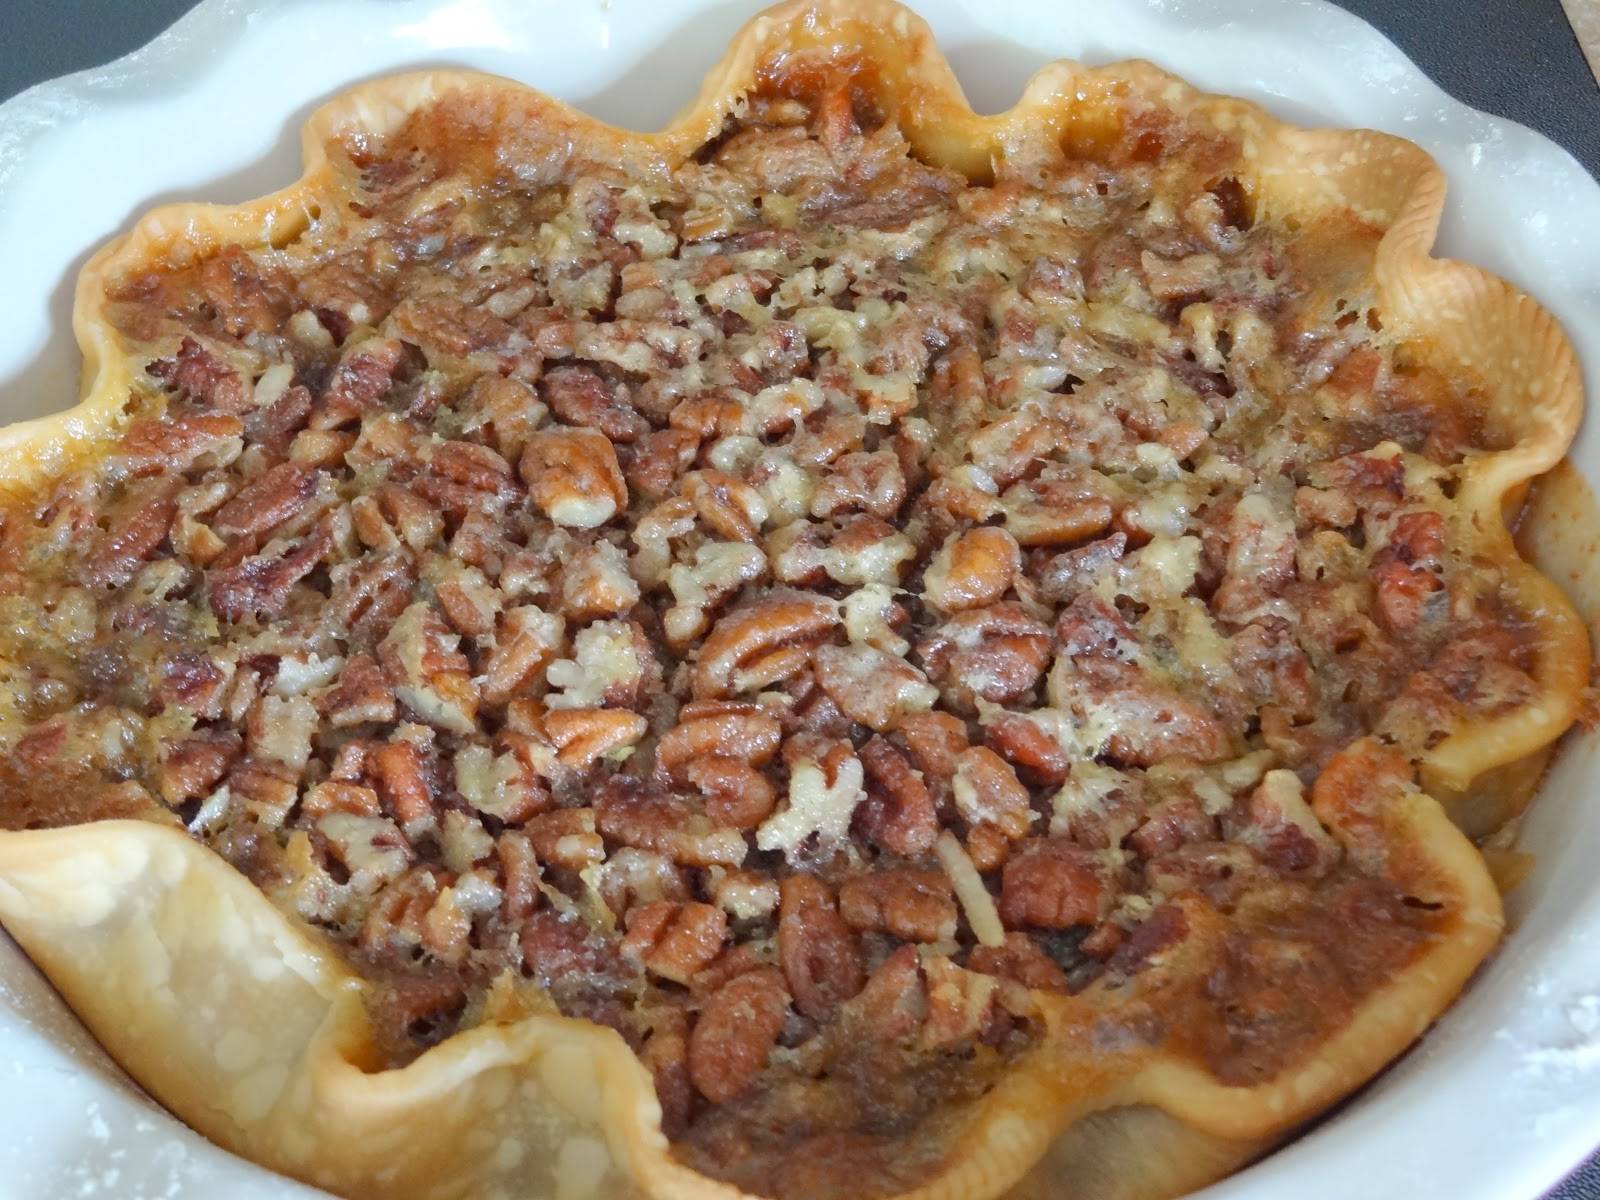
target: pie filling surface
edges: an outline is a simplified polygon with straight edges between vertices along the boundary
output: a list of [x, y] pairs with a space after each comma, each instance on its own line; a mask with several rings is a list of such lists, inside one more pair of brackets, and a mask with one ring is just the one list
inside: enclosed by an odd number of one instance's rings
[[94, 453], [7, 506], [0, 538], [0, 802], [11, 829], [137, 816], [186, 827], [366, 980], [376, 1068], [402, 1066], [461, 1031], [551, 1010], [615, 1029], [650, 1071], [675, 1159], [762, 1196], [894, 1195], [942, 1170], [940, 1135], [1011, 1072], [1061, 1052], [1111, 1062], [1161, 1056], [1242, 1090], [1305, 1066], [1376, 992], [1455, 934], [1456, 893], [1383, 834], [1386, 807], [1418, 802], [1417, 765], [1456, 730], [1497, 721], [1543, 695], [1537, 667], [1547, 634], [1513, 592], [1510, 559], [1464, 530], [1458, 495], [1479, 462], [1508, 448], [1479, 373], [1445, 371], [1416, 339], [1393, 337], [1370, 276], [1387, 226], [1348, 207], [1302, 222], [1265, 219], [1240, 137], [1187, 107], [1127, 102], [1118, 121], [965, 175], [922, 156], [888, 112], [870, 58], [820, 49], [771, 59], [713, 137], [680, 161], [566, 169], [557, 135], [506, 138], [484, 94], [464, 86], [328, 150], [345, 183], [290, 232], [123, 270], [107, 283], [102, 315], [138, 364], [123, 423]]

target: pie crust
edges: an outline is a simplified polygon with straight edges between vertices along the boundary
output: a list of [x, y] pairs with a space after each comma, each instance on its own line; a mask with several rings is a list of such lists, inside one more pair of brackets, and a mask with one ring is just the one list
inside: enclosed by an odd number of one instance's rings
[[[612, 129], [517, 83], [465, 72], [429, 71], [367, 83], [321, 108], [305, 127], [303, 179], [286, 190], [244, 206], [176, 205], [156, 210], [95, 256], [79, 278], [74, 326], [86, 358], [84, 398], [75, 409], [0, 432], [7, 492], [24, 499], [114, 437], [148, 352], [128, 344], [107, 315], [108, 298], [143, 270], [188, 264], [233, 243], [249, 248], [289, 243], [351, 190], [331, 147], [387, 133], [443, 96], [469, 92], [496, 140], [531, 127], [570, 138], [569, 175], [596, 163], [641, 173], [670, 169], [713, 139], [765, 71], [799, 54], [874, 63], [878, 104], [923, 160], [984, 180], [996, 159], [1025, 157], [1041, 141], [1091, 148], [1129, 114], [1154, 105], [1227, 133], [1242, 144], [1255, 219], [1315, 230], [1348, 212], [1383, 233], [1371, 263], [1340, 264], [1337, 244], [1327, 245], [1329, 288], [1370, 289], [1388, 335], [1436, 366], [1481, 380], [1491, 452], [1475, 457], [1453, 498], [1449, 539], [1501, 564], [1515, 618], [1531, 632], [1533, 696], [1510, 710], [1448, 731], [1419, 761], [1421, 789], [1383, 783], [1378, 746], [1359, 741], [1338, 757], [1345, 786], [1317, 786], [1311, 808], [1332, 836], [1437, 912], [1428, 948], [1368, 994], [1341, 1028], [1297, 1064], [1250, 1086], [1223, 1084], [1193, 1058], [1160, 1046], [1100, 1044], [1103, 993], [1031, 996], [1045, 1037], [957, 1118], [911, 1134], [917, 1154], [933, 1165], [907, 1197], [1165, 1197], [1205, 1184], [1248, 1162], [1373, 1076], [1414, 1041], [1455, 997], [1502, 934], [1500, 897], [1469, 837], [1493, 830], [1527, 803], [1555, 741], [1576, 717], [1588, 679], [1588, 637], [1559, 588], [1517, 558], [1506, 524], [1530, 480], [1560, 462], [1582, 415], [1575, 355], [1555, 321], [1527, 296], [1473, 266], [1429, 257], [1444, 198], [1444, 176], [1417, 147], [1377, 132], [1296, 130], [1243, 101], [1203, 95], [1145, 62], [1089, 67], [1062, 61], [1040, 70], [1008, 113], [974, 115], [923, 22], [888, 0], [796, 0], [759, 16], [739, 35], [685, 114], [655, 135]], [[0, 834], [0, 919], [113, 1056], [164, 1105], [210, 1139], [249, 1159], [342, 1195], [407, 1197], [584, 1196], [735, 1197], [745, 1193], [692, 1170], [670, 1152], [650, 1075], [616, 1032], [581, 1020], [542, 1014], [456, 1033], [401, 1068], [381, 1068], [360, 979], [228, 864], [175, 827], [116, 820]], [[1195, 982], [1181, 951], [1136, 977], [1136, 998], [1157, 1006]]]

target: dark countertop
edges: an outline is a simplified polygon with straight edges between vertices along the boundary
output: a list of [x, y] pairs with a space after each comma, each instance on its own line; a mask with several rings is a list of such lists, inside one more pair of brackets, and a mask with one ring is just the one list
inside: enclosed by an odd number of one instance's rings
[[[1600, 178], [1600, 92], [1557, 0], [1342, 0], [1343, 6], [1378, 27], [1447, 92], [1474, 107], [1521, 122], [1549, 136], [1569, 151], [1594, 175]], [[192, 0], [0, 0], [0, 101], [43, 79], [108, 62], [151, 39], [194, 5]], [[1600, 1156], [1599, 1152], [1546, 1197], [1550, 1200], [1600, 1200]]]

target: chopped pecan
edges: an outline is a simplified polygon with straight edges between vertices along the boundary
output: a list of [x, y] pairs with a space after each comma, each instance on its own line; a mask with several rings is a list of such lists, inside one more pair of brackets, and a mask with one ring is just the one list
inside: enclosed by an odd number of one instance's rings
[[643, 737], [648, 727], [646, 719], [632, 712], [597, 708], [552, 710], [545, 715], [543, 723], [546, 734], [557, 751], [557, 759], [563, 766], [575, 771], [586, 771], [601, 758], [634, 745]]
[[685, 801], [648, 785], [621, 777], [610, 779], [597, 799], [597, 826], [608, 840], [662, 854], [686, 866], [737, 866], [744, 860], [748, 847], [736, 829], [716, 828], [704, 814], [695, 812]]
[[985, 974], [963, 970], [941, 954], [927, 957], [923, 964], [928, 998], [928, 1018], [923, 1030], [921, 1045], [931, 1049], [969, 1044], [983, 1036], [993, 1017], [993, 1004], [998, 987], [997, 980]]
[[97, 539], [93, 552], [83, 571], [83, 582], [92, 587], [111, 587], [127, 582], [144, 562], [151, 558], [167, 536], [177, 510], [176, 504], [165, 484], [153, 481], [148, 484], [138, 485], [123, 499], [105, 532]]
[[446, 293], [405, 299], [393, 310], [389, 319], [407, 340], [433, 354], [461, 357], [505, 346], [512, 335], [512, 327], [489, 310], [468, 305]]
[[365, 545], [377, 550], [392, 551], [403, 546], [417, 554], [434, 545], [444, 532], [444, 520], [432, 505], [409, 488], [398, 484], [390, 483], [377, 488], [374, 497], [358, 496], [351, 506], [357, 535]]
[[181, 472], [209, 465], [225, 466], [238, 455], [244, 425], [237, 416], [212, 413], [188, 413], [175, 416], [169, 414], [140, 418], [129, 425], [121, 444], [122, 453], [136, 475], [153, 474], [163, 470]]
[[696, 902], [680, 904], [663, 901], [645, 905], [630, 912], [627, 936], [621, 942], [621, 953], [640, 962], [649, 973], [685, 985], [720, 954], [727, 935], [727, 918], [720, 908]]
[[317, 566], [332, 548], [329, 536], [320, 530], [305, 538], [299, 545], [277, 555], [265, 554], [246, 558], [233, 567], [212, 570], [207, 581], [207, 595], [212, 610], [224, 621], [238, 623], [251, 616], [266, 620], [282, 615], [294, 586]]
[[624, 846], [610, 854], [600, 870], [595, 885], [603, 901], [612, 912], [631, 920], [635, 908], [663, 901], [686, 903], [693, 900], [689, 871], [662, 855]]
[[410, 604], [416, 577], [415, 565], [409, 557], [396, 554], [370, 556], [337, 565], [329, 571], [333, 586], [327, 609], [331, 619], [357, 639], [376, 642], [386, 636], [396, 620]]
[[500, 635], [484, 664], [483, 700], [489, 706], [500, 706], [510, 701], [536, 678], [540, 669], [554, 658], [561, 646], [565, 625], [562, 618], [546, 613], [535, 605], [513, 608], [503, 615]]
[[958, 810], [972, 825], [990, 825], [1012, 840], [1028, 835], [1034, 818], [1027, 789], [1021, 784], [1012, 768], [992, 750], [985, 747], [975, 747], [962, 751], [958, 757], [952, 787], [952, 793]]
[[529, 488], [532, 499], [550, 519], [559, 525], [585, 529], [599, 526], [627, 508], [627, 488], [611, 441], [602, 433], [584, 428], [570, 428], [536, 433], [529, 438], [519, 464], [519, 472]]
[[1066, 779], [1072, 760], [1062, 743], [1045, 725], [1025, 714], [1000, 714], [990, 721], [985, 735], [987, 743], [1031, 781], [1046, 785], [1058, 785]]
[[938, 690], [914, 667], [902, 659], [870, 646], [854, 644], [845, 647], [820, 646], [815, 653], [814, 660], [818, 679], [823, 689], [846, 716], [880, 732], [894, 727], [904, 715], [928, 710], [938, 698]]
[[1396, 521], [1390, 542], [1374, 556], [1372, 574], [1377, 596], [1379, 612], [1386, 627], [1395, 633], [1406, 633], [1421, 622], [1428, 599], [1445, 586], [1435, 572], [1443, 545], [1444, 522], [1436, 512], [1403, 513]]
[[181, 741], [163, 743], [157, 786], [163, 798], [173, 805], [208, 795], [223, 779], [242, 752], [242, 738], [233, 730], [211, 730], [194, 733]]
[[[1195, 796], [1181, 795], [1167, 800], [1149, 810], [1148, 816], [1124, 839], [1129, 847], [1147, 859], [1155, 859], [1171, 853], [1186, 844], [1214, 841], [1217, 835], [1217, 823]], [[1081, 835], [1083, 822], [1074, 823], [1074, 833], [1080, 833], [1079, 840], [1089, 840]]]
[[1063, 838], [1039, 839], [1025, 847], [1024, 852], [1009, 859], [1003, 870], [999, 907], [1002, 919], [1010, 929], [1028, 926], [1059, 929], [1098, 923], [1111, 898], [1102, 866], [1096, 853]]
[[540, 862], [549, 863], [568, 870], [577, 871], [604, 858], [604, 847], [596, 828], [596, 816], [593, 808], [559, 808], [532, 817], [524, 824], [524, 831]]
[[686, 780], [700, 791], [704, 799], [706, 815], [714, 825], [749, 831], [761, 825], [774, 811], [777, 796], [775, 787], [758, 769], [739, 759], [716, 755], [709, 755], [692, 760], [682, 772]]
[[722, 472], [710, 468], [687, 473], [681, 483], [683, 494], [691, 500], [700, 519], [722, 538], [728, 541], [754, 543], [768, 517], [768, 507], [760, 493], [746, 483]]
[[326, 780], [307, 789], [301, 800], [302, 813], [315, 821], [333, 812], [342, 812], [371, 817], [378, 817], [384, 814], [378, 793], [373, 789], [349, 782], [334, 780]]
[[684, 778], [683, 769], [695, 761], [710, 756], [725, 757], [756, 766], [769, 761], [777, 751], [781, 738], [781, 728], [776, 718], [752, 705], [727, 704], [721, 705], [696, 702], [681, 710], [678, 722], [660, 738], [656, 750], [657, 767], [669, 778]]
[[839, 913], [849, 926], [863, 932], [885, 932], [906, 941], [925, 943], [950, 941], [955, 937], [958, 910], [949, 880], [942, 872], [906, 867], [876, 871], [852, 877], [841, 886], [839, 893]]
[[513, 927], [519, 926], [538, 906], [542, 897], [539, 885], [541, 878], [538, 860], [531, 842], [526, 834], [518, 831], [506, 831], [496, 841], [496, 853], [500, 866], [502, 882], [501, 914], [504, 920]]
[[857, 995], [845, 1008], [841, 1021], [847, 1028], [876, 1045], [906, 1044], [920, 1030], [927, 1016], [927, 997], [917, 946], [906, 945], [899, 948], [880, 964]]
[[333, 429], [359, 419], [374, 409], [389, 390], [396, 374], [406, 356], [406, 345], [395, 338], [372, 338], [346, 348], [312, 418], [312, 428]]
[[550, 708], [572, 708], [602, 705], [634, 705], [639, 702], [656, 670], [654, 651], [639, 625], [618, 621], [600, 621], [582, 629], [574, 638], [570, 656], [553, 661], [546, 671], [547, 681], [556, 690], [546, 698]]
[[738, 974], [714, 993], [703, 1009], [691, 1035], [688, 1050], [689, 1075], [698, 1091], [713, 1103], [723, 1103], [738, 1095], [762, 1072], [782, 1030], [789, 1007], [789, 996], [777, 971], [767, 968]]
[[679, 477], [690, 467], [699, 448], [698, 438], [692, 433], [683, 429], [674, 428], [648, 433], [637, 440], [627, 465], [627, 478], [639, 492], [651, 499], [662, 499], [677, 489]]
[[856, 819], [865, 835], [883, 848], [906, 857], [916, 857], [930, 850], [938, 836], [939, 822], [933, 799], [923, 780], [898, 749], [882, 738], [874, 736], [861, 748], [860, 758], [870, 785], [867, 801], [857, 810]]
[[286, 698], [270, 694], [260, 698], [246, 720], [251, 753], [260, 760], [281, 762], [296, 771], [304, 770], [312, 751], [312, 740], [316, 733], [318, 716], [310, 700], [301, 694]]
[[966, 723], [952, 714], [936, 711], [907, 714], [897, 725], [896, 733], [906, 746], [912, 762], [928, 784], [949, 784], [956, 772], [960, 754], [969, 746]]
[[1051, 646], [1050, 632], [1015, 602], [1005, 602], [988, 607], [969, 610], [956, 615], [917, 647], [930, 677], [952, 688], [956, 700], [969, 705], [973, 696], [995, 703], [1012, 703], [1022, 698], [1035, 686], [1049, 661]]
[[303, 386], [295, 385], [290, 387], [269, 404], [254, 409], [248, 416], [245, 427], [251, 440], [256, 441], [274, 452], [281, 453], [309, 423], [315, 409], [309, 390]]
[[796, 672], [811, 655], [813, 647], [825, 638], [838, 621], [837, 606], [823, 598], [795, 593], [782, 593], [733, 609], [717, 622], [703, 644], [694, 679], [694, 694], [698, 698], [716, 699], [764, 685]]
[[602, 617], [613, 617], [628, 613], [640, 599], [639, 587], [628, 572], [626, 558], [621, 550], [606, 540], [578, 549], [560, 565], [560, 604], [563, 615], [570, 621], [580, 622]]
[[451, 572], [434, 584], [434, 592], [444, 614], [453, 628], [463, 635], [482, 638], [492, 634], [504, 599], [478, 568], [458, 565]]
[[574, 979], [595, 979], [616, 976], [619, 964], [613, 947], [591, 934], [584, 922], [576, 917], [563, 915], [548, 908], [541, 908], [530, 915], [521, 926], [519, 939], [523, 960], [523, 969], [537, 984], [549, 988]]
[[740, 543], [715, 542], [696, 547], [693, 563], [675, 563], [668, 569], [666, 577], [677, 603], [662, 615], [663, 632], [673, 649], [681, 653], [688, 649], [693, 641], [703, 635], [709, 627], [709, 611], [746, 585], [759, 582], [767, 572], [767, 556], [757, 547]]
[[412, 486], [428, 500], [459, 515], [471, 508], [509, 499], [516, 494], [511, 467], [503, 457], [490, 447], [467, 441], [450, 440], [434, 445], [427, 458], [428, 470]]
[[779, 883], [769, 877], [747, 869], [728, 869], [720, 872], [713, 871], [712, 894], [717, 904], [736, 921], [749, 921], [767, 918], [777, 909], [780, 901]]
[[220, 711], [217, 701], [226, 676], [213, 659], [195, 651], [181, 650], [164, 657], [161, 666], [161, 680], [155, 698], [162, 707], [170, 706], [184, 708], [200, 716], [215, 718]]
[[824, 519], [847, 511], [862, 511], [884, 520], [894, 518], [906, 500], [906, 487], [898, 459], [891, 450], [846, 453], [835, 461], [812, 502], [811, 515]]
[[297, 773], [280, 762], [259, 762], [247, 757], [238, 762], [229, 773], [226, 783], [231, 795], [241, 802], [245, 811], [264, 827], [274, 829], [283, 823], [298, 798]]
[[1087, 540], [1103, 533], [1111, 526], [1115, 510], [1110, 500], [1100, 495], [1083, 495], [1070, 485], [1052, 485], [1042, 481], [1016, 483], [1002, 497], [1005, 515], [1005, 528], [1022, 547], [1063, 546]]
[[469, 734], [474, 732], [478, 698], [467, 660], [457, 649], [458, 636], [450, 629], [437, 609], [423, 602], [410, 605], [394, 623], [379, 649], [379, 655], [395, 688], [396, 696], [407, 708], [426, 721], [450, 732]]
[[924, 573], [923, 597], [934, 606], [948, 613], [989, 606], [1001, 600], [1020, 568], [1020, 552], [1014, 538], [1003, 529], [983, 527], [949, 535]]
[[215, 514], [209, 524], [224, 539], [254, 541], [299, 515], [309, 504], [316, 491], [320, 471], [294, 463], [284, 463], [272, 469], [259, 479], [244, 487]]
[[522, 380], [486, 373], [475, 381], [461, 402], [462, 411], [472, 414], [468, 429], [487, 428], [495, 447], [506, 461], [511, 462], [519, 458], [528, 438], [546, 414], [546, 408], [538, 399], [532, 387]]
[[599, 431], [614, 443], [631, 443], [650, 431], [648, 425], [621, 393], [591, 368], [579, 365], [557, 367], [546, 372], [539, 385], [542, 398], [554, 414], [569, 425], [589, 427]]
[[387, 811], [397, 820], [410, 836], [434, 824], [436, 799], [427, 761], [415, 745], [405, 741], [397, 741], [382, 746], [368, 756], [379, 794]]
[[735, 435], [742, 431], [745, 407], [731, 388], [717, 387], [686, 397], [673, 407], [668, 417], [671, 430], [689, 435], [696, 447], [701, 440]]
[[836, 909], [826, 884], [814, 876], [802, 873], [788, 877], [782, 882], [778, 936], [780, 962], [797, 1010], [813, 1020], [827, 1022], [840, 1006], [861, 991], [866, 979], [863, 958], [850, 929]]
[[237, 415], [248, 412], [253, 406], [254, 396], [238, 373], [215, 354], [191, 337], [184, 337], [176, 355], [151, 362], [146, 370], [174, 392], [186, 396], [221, 412]]
[[1057, 963], [1042, 952], [1026, 933], [1008, 932], [1003, 946], [978, 946], [973, 949], [967, 964], [969, 970], [1012, 980], [1032, 989], [1053, 992], [1066, 992], [1069, 984], [1065, 973]]

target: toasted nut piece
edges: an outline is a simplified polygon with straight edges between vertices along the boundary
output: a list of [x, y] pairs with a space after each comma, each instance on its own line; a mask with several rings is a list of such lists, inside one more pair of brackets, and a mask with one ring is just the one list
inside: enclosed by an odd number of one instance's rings
[[644, 717], [628, 711], [596, 708], [552, 710], [544, 716], [544, 729], [551, 743], [558, 748], [557, 758], [562, 765], [577, 770], [585, 770], [606, 754], [634, 744], [647, 732], [648, 724]]
[[737, 759], [716, 755], [712, 755], [691, 761], [682, 773], [705, 797], [705, 811], [713, 824], [743, 830], [755, 829], [772, 814], [776, 803], [776, 788], [757, 768]]
[[956, 772], [959, 756], [968, 746], [967, 723], [951, 714], [937, 711], [909, 714], [898, 723], [896, 731], [904, 742], [915, 767], [922, 772], [925, 782], [948, 785]]
[[1004, 602], [988, 607], [959, 613], [919, 644], [918, 649], [929, 677], [945, 685], [948, 697], [961, 704], [971, 704], [973, 696], [996, 703], [1010, 703], [1019, 699], [1035, 685], [1051, 658], [1051, 634], [1018, 603]]
[[990, 1018], [998, 981], [991, 976], [962, 969], [943, 956], [932, 956], [924, 962], [928, 999], [928, 1018], [923, 1030], [922, 1045], [930, 1049], [967, 1043], [981, 1036]]
[[602, 524], [627, 507], [627, 487], [611, 441], [598, 431], [578, 428], [536, 433], [529, 438], [519, 464], [520, 474], [529, 487], [532, 499], [556, 524], [577, 528], [592, 528]]
[[759, 669], [760, 661], [776, 651], [791, 650], [800, 642], [805, 653], [797, 660], [792, 655], [784, 660], [785, 671], [796, 670], [810, 654], [810, 647], [823, 640], [839, 619], [836, 604], [824, 598], [800, 593], [779, 594], [733, 610], [719, 620], [704, 643], [693, 683], [696, 698], [720, 698], [743, 689], [737, 676], [741, 668], [752, 668], [757, 675], [769, 676], [761, 682], [780, 677]]
[[957, 808], [970, 824], [992, 826], [1009, 838], [1016, 839], [1026, 836], [1032, 826], [1034, 815], [1029, 805], [1029, 794], [1010, 765], [996, 753], [986, 747], [971, 747], [958, 756], [952, 789]]
[[602, 839], [596, 830], [596, 812], [591, 807], [558, 809], [531, 817], [525, 826], [524, 830], [540, 862], [553, 864], [566, 869], [576, 871], [602, 860], [605, 855]]
[[753, 920], [767, 917], [777, 909], [780, 895], [778, 882], [769, 876], [745, 869], [734, 868], [712, 872], [711, 890], [716, 903], [735, 920]]
[[298, 515], [310, 502], [315, 492], [319, 474], [314, 468], [286, 462], [244, 487], [215, 514], [210, 523], [214, 531], [226, 541], [257, 538]]
[[791, 876], [782, 882], [779, 930], [779, 958], [794, 997], [797, 1010], [819, 1022], [829, 1020], [840, 1005], [861, 991], [866, 978], [864, 962], [854, 936], [835, 908], [827, 885], [815, 876], [802, 873]]
[[422, 753], [410, 742], [398, 741], [378, 748], [369, 759], [384, 806], [409, 834], [432, 826], [435, 820], [434, 805], [435, 799]]
[[667, 901], [648, 903], [630, 914], [627, 933], [620, 947], [622, 955], [638, 960], [652, 974], [685, 985], [720, 954], [728, 929], [726, 914], [719, 908], [698, 902], [680, 904]]
[[684, 719], [662, 736], [657, 746], [656, 759], [658, 768], [671, 778], [681, 779], [683, 768], [694, 761], [712, 755], [722, 756], [757, 765], [768, 762], [776, 752], [781, 738], [781, 729], [775, 717], [754, 708], [748, 711], [729, 711]]
[[1003, 946], [976, 946], [968, 960], [968, 970], [1013, 980], [1030, 989], [1065, 993], [1069, 986], [1066, 975], [1058, 965], [1041, 951], [1026, 933], [1013, 932], [1006, 934]]
[[1111, 525], [1115, 511], [1109, 499], [1094, 495], [1058, 495], [1058, 489], [1019, 483], [1002, 496], [1005, 513], [1005, 526], [1021, 546], [1069, 545], [1100, 534]]
[[565, 621], [561, 616], [549, 614], [536, 605], [524, 605], [503, 613], [501, 633], [496, 646], [488, 656], [483, 668], [483, 699], [491, 706], [511, 702], [517, 695], [560, 650], [565, 635]]
[[965, 845], [966, 855], [979, 872], [987, 872], [1001, 868], [1009, 856], [1012, 842], [993, 825], [974, 825], [969, 831]]
[[1037, 783], [1053, 786], [1059, 785], [1066, 779], [1071, 760], [1061, 743], [1041, 722], [1021, 714], [1001, 714], [988, 725], [986, 741], [1009, 761]]
[[470, 673], [468, 661], [459, 651], [459, 637], [446, 623], [440, 611], [420, 601], [407, 607], [396, 621], [378, 650], [400, 701], [426, 721], [450, 732], [465, 734], [475, 729], [479, 693]]
[[704, 815], [695, 812], [685, 800], [654, 787], [614, 775], [597, 797], [597, 829], [610, 841], [664, 855], [680, 864], [693, 867], [736, 866], [742, 863], [749, 847], [736, 829], [718, 828]]
[[958, 911], [950, 881], [942, 872], [907, 867], [874, 872], [849, 878], [841, 887], [839, 895], [839, 913], [850, 927], [863, 932], [885, 932], [906, 941], [929, 943], [953, 939], [956, 933]]
[[776, 1044], [789, 1008], [789, 998], [778, 971], [765, 968], [736, 975], [711, 996], [690, 1036], [688, 1053], [689, 1073], [696, 1088], [712, 1103], [722, 1103], [741, 1093], [766, 1066], [768, 1056]]
[[1020, 566], [1020, 553], [1016, 540], [1004, 529], [982, 527], [950, 535], [935, 556], [924, 574], [924, 599], [948, 614], [989, 605], [999, 601], [1011, 584]]
[[693, 501], [698, 517], [726, 541], [750, 543], [755, 542], [768, 516], [768, 507], [760, 493], [741, 480], [716, 470], [706, 469], [687, 473], [682, 484], [684, 494]]
[[1025, 926], [1059, 929], [1098, 923], [1110, 898], [1099, 857], [1095, 852], [1065, 839], [1048, 839], [1027, 846], [1025, 852], [1010, 859], [1003, 868], [1000, 913], [1006, 926], [1013, 929]]
[[847, 717], [880, 732], [892, 728], [903, 715], [928, 710], [938, 698], [938, 690], [914, 667], [902, 659], [869, 646], [853, 644], [845, 647], [823, 646], [814, 651], [817, 676], [822, 688]]
[[925, 853], [932, 848], [940, 830], [937, 812], [928, 788], [900, 751], [883, 738], [874, 736], [861, 748], [860, 758], [871, 786], [868, 799], [857, 812], [856, 820], [862, 831], [871, 841], [893, 853], [909, 857]]

